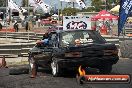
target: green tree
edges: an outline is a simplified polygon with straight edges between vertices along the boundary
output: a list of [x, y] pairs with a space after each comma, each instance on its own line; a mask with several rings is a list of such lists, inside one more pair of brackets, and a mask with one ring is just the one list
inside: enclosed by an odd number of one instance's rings
[[5, 7], [6, 5], [6, 0], [0, 0], [0, 7]]
[[30, 0], [23, 0], [22, 5], [24, 7], [28, 7], [28, 1]]
[[119, 4], [120, 0], [92, 0], [92, 4], [91, 2], [92, 6], [96, 7], [95, 8], [95, 12], [96, 10], [97, 12], [104, 9], [110, 10], [112, 7]]
[[63, 15], [67, 15], [68, 16], [72, 15], [76, 15], [76, 13], [80, 11], [79, 9], [75, 8], [67, 7], [69, 8], [64, 8], [62, 12]]
[[120, 1], [118, 0], [107, 0], [106, 5], [107, 5], [107, 9], [110, 10], [112, 8], [116, 5], [118, 5]]
[[103, 4], [101, 0], [92, 0], [92, 4], [91, 2], [92, 6], [96, 7], [95, 8], [95, 12], [96, 10], [97, 12], [103, 9], [102, 4]]
[[95, 11], [95, 8], [93, 7], [88, 7], [86, 8], [81, 10], [81, 12], [91, 12]]

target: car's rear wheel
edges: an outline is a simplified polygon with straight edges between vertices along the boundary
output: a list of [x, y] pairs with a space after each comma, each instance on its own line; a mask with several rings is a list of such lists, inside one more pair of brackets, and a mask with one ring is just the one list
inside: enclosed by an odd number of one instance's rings
[[58, 63], [56, 59], [55, 61], [54, 58], [51, 63], [52, 75], [55, 77], [60, 76], [60, 68]]

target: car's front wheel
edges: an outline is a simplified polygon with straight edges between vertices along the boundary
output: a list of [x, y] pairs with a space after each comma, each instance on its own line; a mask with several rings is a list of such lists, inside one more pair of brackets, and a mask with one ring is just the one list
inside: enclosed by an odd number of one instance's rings
[[56, 59], [55, 61], [54, 58], [51, 63], [52, 76], [53, 75], [55, 77], [60, 76], [60, 68], [58, 63]]

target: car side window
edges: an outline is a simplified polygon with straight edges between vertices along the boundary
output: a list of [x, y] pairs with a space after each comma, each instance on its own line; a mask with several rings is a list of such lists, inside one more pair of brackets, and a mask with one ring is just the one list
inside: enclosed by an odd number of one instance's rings
[[57, 34], [53, 34], [52, 33], [50, 42], [53, 47], [57, 47], [58, 45], [58, 41]]

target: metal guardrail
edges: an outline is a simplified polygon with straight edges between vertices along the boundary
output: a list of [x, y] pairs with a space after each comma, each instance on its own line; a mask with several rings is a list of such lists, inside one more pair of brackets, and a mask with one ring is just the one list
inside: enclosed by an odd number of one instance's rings
[[125, 29], [125, 35], [130, 34], [132, 34], [132, 28], [129, 28]]

